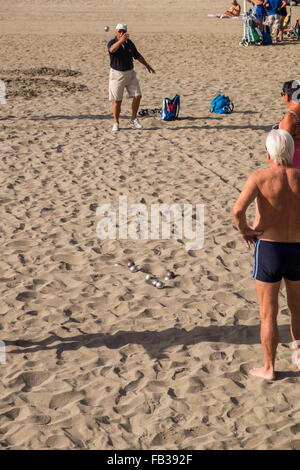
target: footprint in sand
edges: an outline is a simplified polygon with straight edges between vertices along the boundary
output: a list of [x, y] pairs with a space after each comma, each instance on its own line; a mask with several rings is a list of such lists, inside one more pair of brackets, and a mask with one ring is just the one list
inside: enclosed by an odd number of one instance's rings
[[49, 408], [54, 409], [62, 408], [63, 407], [73, 402], [78, 401], [82, 398], [82, 394], [75, 392], [69, 391], [71, 392], [66, 392], [54, 395], [50, 401]]
[[20, 408], [14, 408], [2, 414], [1, 416], [5, 416], [7, 418], [11, 421], [13, 421], [19, 416], [20, 412]]
[[28, 418], [27, 417], [27, 422], [30, 422], [34, 424], [42, 425], [46, 425], [50, 423], [51, 421], [51, 417], [47, 415], [42, 415], [43, 414], [39, 415], [34, 415]]
[[54, 436], [50, 436], [46, 441], [46, 446], [52, 449], [65, 449], [69, 447], [70, 442], [68, 438], [62, 435], [52, 435]]
[[201, 381], [199, 377], [191, 377], [188, 381], [190, 385], [187, 391], [187, 393], [197, 393], [201, 392], [204, 388], [205, 386], [203, 382]]
[[28, 300], [35, 299], [36, 297], [36, 293], [28, 291], [24, 291], [24, 292], [19, 293], [15, 299], [21, 302], [26, 302]]
[[29, 389], [40, 385], [47, 380], [48, 380], [51, 375], [49, 372], [41, 371], [34, 371], [30, 372], [25, 372], [19, 375], [17, 379], [18, 382], [23, 381], [25, 385]]

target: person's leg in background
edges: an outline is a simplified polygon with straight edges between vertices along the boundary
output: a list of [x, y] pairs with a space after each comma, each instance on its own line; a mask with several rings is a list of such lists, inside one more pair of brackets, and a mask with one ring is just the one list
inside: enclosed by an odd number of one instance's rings
[[297, 356], [298, 361], [297, 366], [300, 370], [300, 281], [292, 281], [285, 279], [286, 290], [287, 294], [287, 301], [288, 305], [291, 315], [291, 334], [295, 347], [298, 352], [299, 349], [299, 353]]

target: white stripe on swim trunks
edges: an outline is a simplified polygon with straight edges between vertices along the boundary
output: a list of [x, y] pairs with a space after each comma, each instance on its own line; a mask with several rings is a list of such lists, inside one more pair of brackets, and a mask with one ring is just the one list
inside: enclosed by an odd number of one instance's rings
[[258, 268], [258, 253], [260, 242], [260, 240], [258, 240], [256, 247], [255, 260], [255, 264], [253, 272], [253, 278], [256, 279]]

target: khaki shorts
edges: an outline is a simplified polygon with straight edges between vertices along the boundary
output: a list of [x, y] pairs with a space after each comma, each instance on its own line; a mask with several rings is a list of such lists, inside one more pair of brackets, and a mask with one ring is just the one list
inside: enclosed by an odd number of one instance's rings
[[109, 101], [122, 101], [123, 97], [124, 89], [126, 88], [129, 98], [132, 98], [136, 96], [141, 96], [141, 91], [138, 79], [137, 80], [136, 74], [134, 70], [124, 71], [118, 71], [111, 69], [109, 79]]
[[268, 16], [268, 23], [270, 28], [272, 28], [273, 24], [274, 24], [276, 30], [279, 30], [280, 28], [280, 15], [278, 14], [274, 14], [276, 15], [272, 15]]

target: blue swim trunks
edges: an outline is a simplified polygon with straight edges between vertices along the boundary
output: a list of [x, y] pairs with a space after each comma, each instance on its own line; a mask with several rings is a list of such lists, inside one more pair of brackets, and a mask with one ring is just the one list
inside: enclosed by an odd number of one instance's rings
[[263, 21], [265, 17], [266, 12], [264, 6], [261, 4], [256, 6], [256, 15], [257, 19]]
[[300, 281], [300, 243], [293, 243], [275, 242], [262, 240], [258, 240], [255, 245], [254, 256], [254, 268], [252, 277], [258, 281], [273, 283], [281, 281], [282, 278], [293, 281]]

